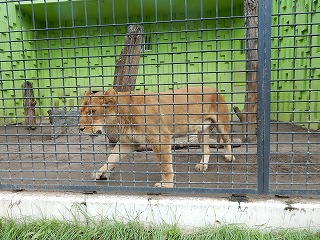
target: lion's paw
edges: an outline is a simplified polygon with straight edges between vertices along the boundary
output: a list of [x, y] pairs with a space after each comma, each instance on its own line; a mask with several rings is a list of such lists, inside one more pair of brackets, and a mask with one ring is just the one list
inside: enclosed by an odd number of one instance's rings
[[167, 183], [157, 183], [153, 186], [160, 188], [173, 188], [174, 184], [171, 182]]
[[108, 181], [110, 174], [111, 173], [99, 172], [93, 172], [92, 174], [92, 178], [96, 180], [103, 179], [107, 179]]
[[232, 155], [225, 155], [225, 161], [227, 162], [231, 162], [235, 161], [235, 157]]
[[195, 165], [195, 171], [201, 172], [205, 172], [208, 168], [208, 164], [204, 164], [200, 163], [200, 164]]

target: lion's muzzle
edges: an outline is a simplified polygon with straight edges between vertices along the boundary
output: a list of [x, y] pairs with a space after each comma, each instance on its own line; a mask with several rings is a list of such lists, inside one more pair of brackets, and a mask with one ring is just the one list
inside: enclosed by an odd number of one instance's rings
[[80, 126], [80, 129], [81, 133], [87, 134], [91, 134], [95, 135], [102, 134], [102, 130], [100, 129], [95, 129], [90, 127]]

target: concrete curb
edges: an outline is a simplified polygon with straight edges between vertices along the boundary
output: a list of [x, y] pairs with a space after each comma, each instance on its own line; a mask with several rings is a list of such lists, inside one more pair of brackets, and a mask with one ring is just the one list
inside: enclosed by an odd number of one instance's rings
[[316, 230], [320, 230], [320, 201], [317, 199], [290, 200], [290, 202], [280, 199], [251, 199], [246, 202], [236, 202], [221, 198], [195, 197], [184, 197], [143, 195], [139, 196], [133, 195], [88, 194], [74, 193], [50, 192], [18, 192], [0, 191], [0, 217], [15, 219], [27, 218], [36, 219], [40, 219], [83, 220], [88, 217], [94, 220], [107, 219], [125, 222], [132, 221], [138, 221], [148, 226], [153, 226], [165, 224], [175, 224], [184, 229], [212, 226], [218, 226], [226, 224], [237, 224], [244, 227], [264, 229], [287, 228]]

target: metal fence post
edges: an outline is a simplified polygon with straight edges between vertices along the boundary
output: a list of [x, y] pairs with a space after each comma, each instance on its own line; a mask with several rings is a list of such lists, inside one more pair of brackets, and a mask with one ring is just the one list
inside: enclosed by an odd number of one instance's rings
[[268, 0], [259, 0], [258, 5], [258, 45], [258, 93], [257, 140], [257, 150], [258, 172], [257, 178], [258, 186], [258, 193], [265, 194], [269, 193], [269, 175], [270, 157], [269, 159], [270, 151], [270, 87], [271, 65], [271, 7], [272, 1]]

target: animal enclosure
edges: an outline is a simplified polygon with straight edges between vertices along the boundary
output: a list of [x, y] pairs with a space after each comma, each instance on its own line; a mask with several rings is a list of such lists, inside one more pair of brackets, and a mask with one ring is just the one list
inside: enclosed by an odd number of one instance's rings
[[[1, 0], [0, 5], [0, 14], [5, 17], [0, 20], [0, 83], [1, 87], [0, 140], [0, 189], [33, 189], [83, 191], [87, 192], [100, 191], [193, 193], [278, 194], [320, 194], [320, 104], [320, 67], [320, 2], [303, 0], [287, 2], [278, 0], [259, 0], [257, 15], [250, 15], [244, 10], [248, 1], [238, 0], [223, 1], [217, 0], [129, 0], [31, 1]], [[174, 93], [180, 88], [213, 87], [221, 94], [227, 103], [230, 122], [230, 133], [233, 161], [229, 162], [224, 159], [224, 144], [220, 141], [219, 124], [228, 124], [214, 121], [209, 133], [203, 133], [202, 138], [209, 134], [211, 155], [207, 171], [197, 171], [193, 168], [199, 163], [203, 155], [203, 143], [199, 143], [196, 133], [177, 134], [172, 141], [172, 154], [173, 188], [156, 188], [163, 171], [151, 144], [147, 140], [134, 151], [130, 151], [128, 157], [118, 162], [108, 179], [93, 179], [92, 173], [97, 172], [111, 154], [114, 144], [110, 139], [111, 130], [105, 132], [107, 112], [102, 113], [102, 132], [85, 135], [80, 128], [80, 110], [85, 94], [114, 88], [118, 94], [121, 86], [119, 82], [124, 77], [127, 85], [141, 96], [167, 91]], [[256, 89], [253, 93], [257, 95], [257, 113], [247, 109], [248, 84], [252, 82], [248, 77], [253, 71], [257, 76]], [[245, 116], [256, 115], [256, 122], [240, 122], [234, 111], [235, 106], [239, 108]], [[247, 36], [248, 19], [256, 19], [258, 38]], [[157, 103], [147, 104], [146, 100], [139, 106], [144, 109], [148, 106], [160, 108], [164, 103], [160, 98]], [[172, 101], [173, 113], [164, 112], [173, 118], [182, 106]], [[188, 129], [195, 125], [191, 120], [187, 124], [173, 121], [172, 129], [182, 125], [188, 125]], [[159, 110], [156, 116], [160, 119], [152, 124], [160, 129], [162, 114]], [[196, 109], [204, 109], [205, 102], [201, 96]], [[202, 130], [208, 126], [206, 115], [202, 114]], [[120, 139], [119, 124], [114, 127], [113, 135]], [[257, 59], [247, 59], [250, 51], [257, 51]], [[146, 112], [142, 116], [146, 122], [155, 116]], [[248, 62], [258, 63], [256, 70], [248, 69]], [[253, 49], [247, 46], [249, 41], [255, 41], [258, 46]], [[28, 98], [24, 95], [31, 85], [33, 92]], [[257, 137], [252, 141], [243, 141], [248, 135]], [[256, 134], [249, 132], [250, 124], [255, 126]], [[187, 111], [186, 118], [190, 119], [194, 112]], [[222, 102], [216, 101], [212, 105], [217, 106]], [[145, 130], [144, 138], [150, 137]], [[120, 109], [121, 104], [117, 103], [116, 109]]]

